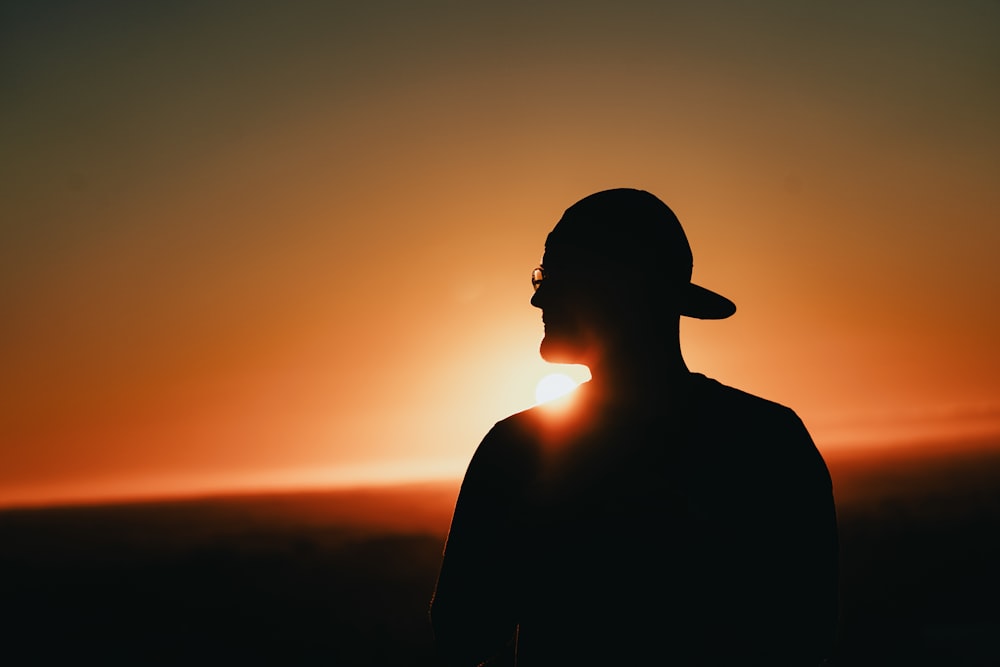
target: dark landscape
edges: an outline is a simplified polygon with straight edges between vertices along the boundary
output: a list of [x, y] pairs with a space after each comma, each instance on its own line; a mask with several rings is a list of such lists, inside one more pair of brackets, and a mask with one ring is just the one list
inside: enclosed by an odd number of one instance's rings
[[[456, 482], [370, 489], [217, 497], [151, 502], [0, 511], [0, 665], [266, 665], [421, 666], [434, 664], [426, 612], [458, 486]], [[1000, 447], [985, 448], [967, 446], [887, 451], [881, 455], [827, 454], [837, 494], [842, 546], [842, 632], [835, 665], [1000, 666]]]

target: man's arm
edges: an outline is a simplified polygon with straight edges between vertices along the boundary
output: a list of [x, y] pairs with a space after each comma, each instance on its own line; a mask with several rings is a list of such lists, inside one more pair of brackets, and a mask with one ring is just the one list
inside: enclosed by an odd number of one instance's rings
[[774, 664], [819, 665], [832, 651], [836, 636], [839, 610], [838, 597], [838, 530], [831, 480], [827, 467], [801, 420], [789, 410], [782, 426], [771, 435], [775, 448], [763, 481], [759, 545], [764, 548], [759, 554], [762, 578], [759, 591], [762, 597], [761, 609], [774, 625], [773, 648], [785, 659]]
[[502, 424], [494, 427], [479, 446], [468, 468], [457, 503], [431, 608], [431, 619], [437, 652], [442, 664], [457, 667], [475, 667], [508, 650], [513, 637], [516, 623], [514, 603], [518, 581], [517, 575], [519, 560], [516, 555], [520, 548], [517, 521], [520, 485], [517, 480], [524, 477], [523, 458], [517, 455], [518, 447]]

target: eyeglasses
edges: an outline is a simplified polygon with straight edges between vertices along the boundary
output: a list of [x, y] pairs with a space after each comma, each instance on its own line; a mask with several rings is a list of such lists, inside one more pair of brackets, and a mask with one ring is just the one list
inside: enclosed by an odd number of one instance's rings
[[531, 282], [533, 290], [537, 291], [545, 278], [545, 274], [544, 270], [540, 267], [533, 269], [531, 276]]

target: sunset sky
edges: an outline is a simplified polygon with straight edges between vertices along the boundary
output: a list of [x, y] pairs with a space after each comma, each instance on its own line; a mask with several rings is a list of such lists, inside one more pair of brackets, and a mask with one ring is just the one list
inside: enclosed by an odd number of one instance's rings
[[681, 335], [690, 368], [796, 409], [822, 450], [1000, 433], [1000, 3], [985, 0], [804, 3], [798, 0], [667, 2], [96, 2], [43, 1], [0, 4], [0, 505], [106, 495], [345, 483], [458, 475], [492, 423], [533, 403], [536, 382], [553, 369], [538, 358], [541, 318], [528, 302], [545, 235], [569, 204], [594, 191], [620, 186], [649, 189], [676, 210], [694, 247], [694, 280], [735, 300], [739, 312], [723, 322], [684, 321]]

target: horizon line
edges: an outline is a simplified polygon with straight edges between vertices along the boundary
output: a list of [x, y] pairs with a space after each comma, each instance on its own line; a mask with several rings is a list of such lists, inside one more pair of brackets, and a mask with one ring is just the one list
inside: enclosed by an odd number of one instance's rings
[[[337, 468], [299, 469], [264, 472], [203, 475], [137, 476], [123, 480], [96, 480], [63, 484], [49, 483], [0, 497], [0, 513], [16, 511], [168, 502], [231, 497], [356, 491], [397, 487], [461, 483], [468, 460], [356, 464]], [[880, 458], [913, 455], [920, 457], [950, 454], [955, 455], [1000, 453], [1000, 432], [985, 433], [886, 439], [864, 442], [852, 441], [833, 444], [819, 448], [827, 462], [868, 457]]]

